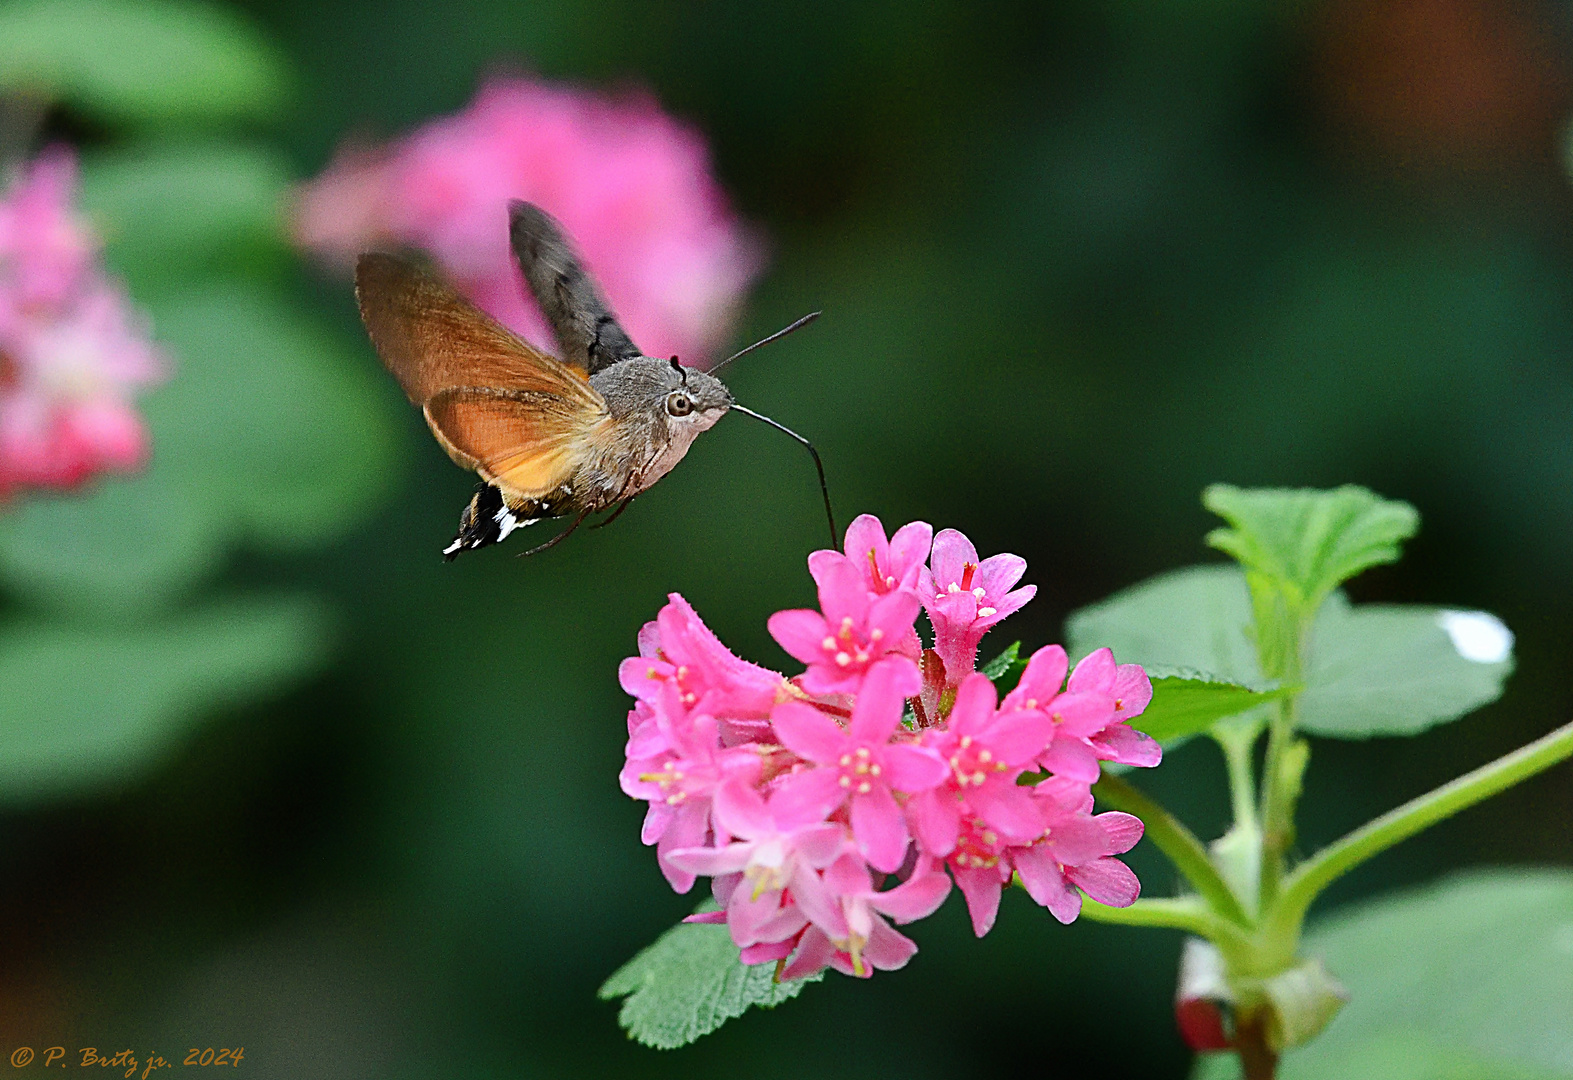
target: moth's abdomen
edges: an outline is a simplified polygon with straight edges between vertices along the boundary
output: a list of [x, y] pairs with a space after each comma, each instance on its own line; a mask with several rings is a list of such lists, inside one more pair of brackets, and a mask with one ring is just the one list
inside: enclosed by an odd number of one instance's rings
[[515, 509], [508, 506], [498, 488], [491, 484], [482, 484], [462, 513], [458, 534], [449, 546], [442, 551], [446, 561], [450, 561], [462, 552], [479, 548], [501, 541], [516, 529], [532, 524], [547, 516], [553, 516], [545, 506]]

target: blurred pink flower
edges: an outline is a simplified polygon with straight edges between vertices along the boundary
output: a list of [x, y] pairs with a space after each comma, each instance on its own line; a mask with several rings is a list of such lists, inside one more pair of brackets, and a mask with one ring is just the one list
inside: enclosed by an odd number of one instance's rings
[[145, 428], [131, 401], [134, 391], [161, 378], [165, 360], [150, 340], [145, 322], [115, 282], [97, 265], [98, 242], [71, 204], [77, 171], [71, 151], [55, 147], [24, 167], [0, 200], [0, 497], [21, 487], [70, 487], [101, 471], [124, 471], [140, 466], [148, 451]]
[[711, 174], [703, 137], [664, 113], [648, 94], [617, 98], [528, 78], [508, 77], [487, 82], [466, 111], [431, 122], [387, 148], [346, 147], [300, 194], [294, 217], [297, 242], [332, 262], [350, 266], [358, 253], [382, 244], [412, 245], [428, 251], [479, 306], [541, 347], [554, 345], [547, 325], [528, 297], [508, 246], [508, 201], [517, 198], [538, 204], [562, 222], [628, 333], [651, 356], [681, 355], [690, 364], [701, 364], [727, 335], [735, 307], [762, 263], [759, 245], [744, 232]]

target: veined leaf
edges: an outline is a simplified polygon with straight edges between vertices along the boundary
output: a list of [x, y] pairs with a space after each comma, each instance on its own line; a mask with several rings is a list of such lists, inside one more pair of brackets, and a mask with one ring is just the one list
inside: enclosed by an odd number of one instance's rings
[[823, 973], [806, 979], [779, 983], [774, 980], [775, 963], [748, 966], [739, 961], [738, 952], [724, 925], [683, 923], [671, 929], [613, 974], [598, 991], [604, 1001], [624, 996], [618, 1021], [632, 1039], [658, 1049], [674, 1049], [695, 1041], [753, 1006], [769, 1008], [798, 995], [807, 982], [821, 980]]

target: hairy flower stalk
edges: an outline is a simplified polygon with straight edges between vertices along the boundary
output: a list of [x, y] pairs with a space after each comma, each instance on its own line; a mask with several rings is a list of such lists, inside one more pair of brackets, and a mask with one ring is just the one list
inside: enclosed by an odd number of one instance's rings
[[[1104, 760], [1151, 767], [1162, 757], [1156, 743], [1128, 726], [1152, 698], [1151, 683], [1137, 665], [1117, 665], [1107, 649], [1095, 651], [1071, 670], [1065, 650], [1053, 645], [1033, 653], [1017, 686], [1001, 701], [990, 678], [974, 669], [983, 634], [1033, 597], [1034, 587], [1015, 588], [1026, 564], [1012, 554], [981, 559], [964, 535], [912, 522], [888, 538], [878, 519], [864, 515], [848, 528], [844, 551], [815, 551], [807, 563], [818, 588], [819, 610], [778, 611], [768, 622], [773, 637], [807, 669], [789, 679], [731, 655], [677, 594], [640, 635], [640, 655], [622, 663], [621, 684], [635, 698], [622, 783], [625, 792], [650, 804], [643, 833], [673, 887], [684, 892], [705, 874], [721, 909], [692, 918], [725, 923], [745, 963], [778, 962], [782, 979], [800, 978], [830, 967], [857, 977], [902, 967], [917, 949], [895, 926], [929, 916], [958, 885], [979, 937], [993, 927], [1003, 887], [1018, 878], [1030, 896], [1064, 923], [1077, 918], [1086, 897], [1112, 908], [1134, 904], [1141, 885], [1120, 859], [1143, 835], [1142, 821], [1128, 812], [1093, 813], [1092, 785]], [[926, 648], [915, 621], [926, 607], [934, 637]]]

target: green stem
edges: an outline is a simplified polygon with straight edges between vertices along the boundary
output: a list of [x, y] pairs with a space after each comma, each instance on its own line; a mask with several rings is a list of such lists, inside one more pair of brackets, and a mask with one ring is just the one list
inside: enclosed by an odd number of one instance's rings
[[1297, 695], [1277, 701], [1271, 720], [1264, 763], [1260, 813], [1262, 836], [1262, 851], [1258, 897], [1259, 911], [1269, 906], [1277, 895], [1284, 869], [1284, 859], [1292, 838], [1294, 815], [1294, 795], [1287, 788], [1284, 765], [1294, 735]]
[[1234, 823], [1239, 827], [1257, 826], [1256, 792], [1252, 758], [1255, 743], [1261, 727], [1254, 723], [1236, 730], [1225, 729], [1223, 725], [1216, 725], [1212, 733], [1223, 752], [1226, 762]]
[[1112, 924], [1181, 930], [1213, 942], [1226, 951], [1249, 950], [1250, 940], [1240, 928], [1214, 913], [1197, 897], [1140, 899], [1128, 907], [1115, 908], [1087, 898], [1083, 900], [1082, 915], [1094, 921]]
[[1146, 835], [1169, 859], [1218, 915], [1243, 927], [1249, 926], [1250, 922], [1238, 898], [1213, 864], [1206, 849], [1190, 830], [1157, 802], [1118, 776], [1106, 774], [1092, 788], [1094, 796], [1113, 808], [1133, 814], [1142, 820]]
[[1282, 894], [1270, 917], [1273, 933], [1289, 932], [1298, 935], [1298, 928], [1313, 899], [1332, 882], [1362, 862], [1450, 816], [1573, 756], [1573, 722], [1523, 747], [1400, 806], [1337, 840], [1300, 865], [1284, 882]]

